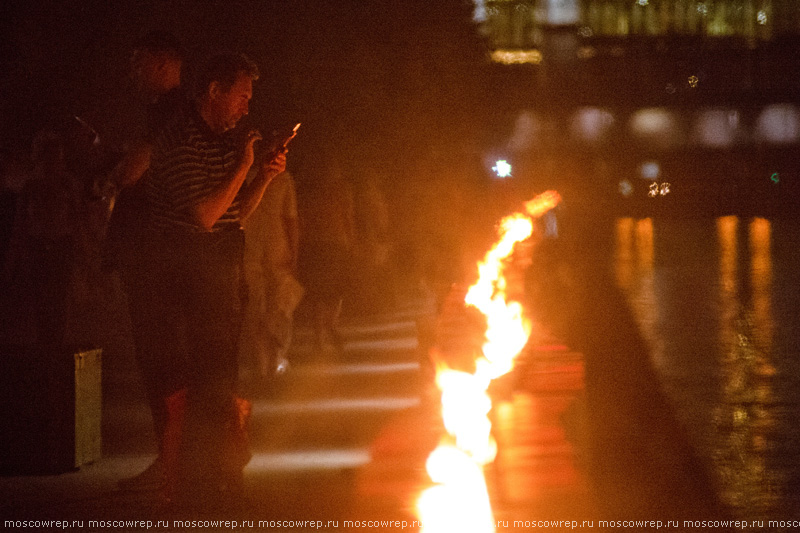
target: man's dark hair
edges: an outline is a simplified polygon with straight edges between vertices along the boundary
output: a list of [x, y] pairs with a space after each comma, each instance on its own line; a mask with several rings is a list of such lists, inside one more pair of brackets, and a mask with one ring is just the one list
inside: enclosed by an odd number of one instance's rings
[[178, 39], [170, 32], [154, 30], [147, 33], [138, 39], [133, 45], [133, 49], [137, 51], [146, 51], [154, 54], [163, 53], [167, 54], [179, 60], [184, 58], [185, 53]]
[[197, 95], [201, 96], [207, 93], [209, 87], [212, 82], [217, 82], [224, 91], [229, 91], [236, 81], [239, 75], [243, 73], [248, 76], [254, 81], [259, 78], [259, 70], [257, 66], [250, 58], [243, 54], [239, 53], [221, 53], [210, 58], [205, 65], [197, 80]]

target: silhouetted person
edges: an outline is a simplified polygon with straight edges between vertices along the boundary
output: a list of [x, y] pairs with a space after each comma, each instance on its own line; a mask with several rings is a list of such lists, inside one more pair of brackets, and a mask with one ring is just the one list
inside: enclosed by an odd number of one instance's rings
[[370, 175], [363, 182], [356, 201], [360, 248], [358, 255], [363, 271], [358, 280], [361, 285], [357, 301], [359, 305], [374, 311], [387, 310], [396, 303], [396, 292], [394, 274], [392, 265], [393, 253], [391, 238], [391, 226], [388, 206], [385, 195], [375, 175]]
[[248, 290], [247, 304], [245, 309], [241, 350], [244, 360], [255, 363], [257, 375], [261, 378], [271, 378], [286, 371], [289, 364], [288, 355], [292, 334], [294, 312], [304, 291], [298, 280], [299, 226], [297, 202], [294, 179], [289, 172], [285, 172], [275, 178], [267, 189], [259, 206], [248, 219], [245, 228], [245, 244], [244, 267]]
[[9, 150], [1, 155], [0, 164], [0, 260], [4, 265], [13, 228], [19, 194], [23, 184], [29, 173], [21, 157], [13, 151]]
[[142, 178], [148, 171], [155, 140], [162, 130], [187, 112], [189, 104], [180, 85], [183, 62], [180, 44], [171, 35], [160, 32], [150, 32], [136, 43], [131, 60], [131, 76], [138, 92], [147, 102], [145, 131], [141, 137], [133, 139], [128, 150], [110, 176], [110, 181], [121, 190], [113, 209], [104, 246], [104, 264], [107, 269], [118, 268], [127, 299], [137, 362], [150, 408], [160, 453], [150, 466], [137, 476], [120, 481], [120, 488], [128, 490], [148, 490], [162, 488], [166, 482], [165, 469], [162, 458], [163, 439], [168, 417], [166, 398], [185, 387], [184, 371], [186, 363], [180, 349], [164, 350], [161, 338], [169, 331], [179, 327], [173, 316], [153, 314], [154, 303], [150, 297], [151, 271], [158, 266], [150, 264], [151, 256], [142, 251], [148, 244], [144, 236], [150, 213]]
[[342, 341], [338, 328], [344, 297], [349, 289], [352, 278], [350, 274], [354, 244], [354, 207], [352, 191], [337, 160], [322, 158], [315, 174], [309, 176], [309, 186], [304, 199], [301, 220], [301, 231], [303, 238], [301, 245], [301, 270], [311, 308], [314, 333], [315, 349], [324, 351], [333, 348], [341, 352]]
[[65, 341], [69, 289], [76, 263], [85, 249], [84, 205], [80, 184], [74, 175], [67, 171], [63, 135], [52, 129], [44, 129], [37, 134], [32, 147], [33, 168], [31, 177], [24, 185], [19, 198], [4, 271], [24, 305], [34, 316], [37, 343], [49, 347], [57, 347]]

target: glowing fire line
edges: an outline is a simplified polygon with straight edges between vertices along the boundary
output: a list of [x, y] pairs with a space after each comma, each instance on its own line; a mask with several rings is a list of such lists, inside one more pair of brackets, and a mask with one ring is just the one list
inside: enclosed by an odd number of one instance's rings
[[530, 334], [531, 324], [524, 318], [522, 305], [517, 301], [506, 302], [506, 280], [503, 273], [507, 261], [517, 244], [528, 239], [533, 231], [533, 219], [541, 216], [560, 202], [560, 197], [556, 191], [548, 191], [525, 203], [525, 212], [507, 216], [500, 222], [499, 239], [478, 265], [479, 280], [466, 292], [465, 303], [478, 309], [486, 318], [487, 324], [482, 354], [475, 362], [475, 373], [452, 369], [442, 362], [437, 362], [437, 385], [441, 391], [443, 420], [445, 428], [456, 443], [442, 442], [428, 457], [426, 469], [434, 485], [422, 492], [417, 502], [417, 514], [422, 524], [422, 533], [459, 532], [493, 532], [495, 528], [488, 492], [482, 468], [493, 461], [497, 450], [488, 416], [491, 409], [491, 399], [487, 392], [491, 381], [509, 372], [513, 367], [513, 359], [523, 350]]

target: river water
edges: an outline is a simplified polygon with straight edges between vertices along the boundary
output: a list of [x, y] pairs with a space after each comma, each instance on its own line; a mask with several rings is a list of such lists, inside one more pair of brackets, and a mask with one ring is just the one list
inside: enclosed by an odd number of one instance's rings
[[800, 221], [729, 216], [703, 219], [620, 218], [616, 220], [613, 264], [617, 283], [625, 292], [644, 335], [651, 347], [652, 361], [675, 408], [678, 418], [685, 424], [691, 439], [718, 479], [722, 500], [743, 519], [781, 520], [800, 517], [800, 304]]

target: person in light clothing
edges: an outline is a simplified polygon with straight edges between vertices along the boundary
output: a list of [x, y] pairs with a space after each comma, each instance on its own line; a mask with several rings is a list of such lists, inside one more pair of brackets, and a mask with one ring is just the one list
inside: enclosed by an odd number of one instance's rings
[[297, 279], [297, 271], [299, 247], [299, 225], [296, 192], [294, 179], [289, 172], [284, 172], [275, 178], [266, 190], [259, 206], [247, 220], [245, 226], [244, 270], [248, 289], [247, 305], [245, 309], [240, 352], [242, 359], [255, 365], [255, 373], [259, 378], [267, 379], [285, 372], [289, 366], [288, 353], [292, 337], [293, 315], [304, 291]]

